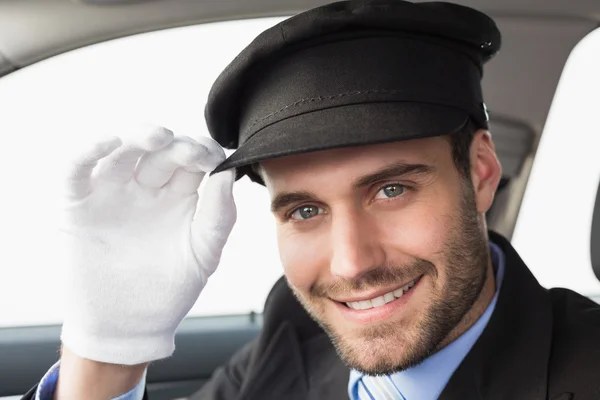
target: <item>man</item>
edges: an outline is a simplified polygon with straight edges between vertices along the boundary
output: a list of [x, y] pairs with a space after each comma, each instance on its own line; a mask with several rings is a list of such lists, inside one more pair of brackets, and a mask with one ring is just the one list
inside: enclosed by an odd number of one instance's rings
[[[222, 149], [208, 137], [198, 142], [159, 128], [126, 140], [110, 138], [81, 153], [68, 176], [61, 251], [68, 271], [68, 306], [62, 336], [62, 359], [25, 398], [51, 399], [142, 399], [147, 363], [172, 355], [174, 333], [214, 270], [236, 217], [232, 195], [233, 169], [268, 187], [277, 224], [279, 249], [287, 280], [278, 282], [266, 302], [264, 328], [259, 338], [242, 348], [193, 399], [594, 399], [600, 397], [600, 308], [586, 298], [564, 289], [543, 290], [505, 238], [486, 230], [485, 218], [501, 177], [480, 87], [483, 65], [500, 49], [500, 35], [492, 20], [472, 9], [445, 3], [412, 3], [390, 0], [367, 0], [335, 3], [300, 14], [264, 32], [232, 62], [214, 84], [206, 109], [208, 128], [220, 145], [239, 149], [226, 161]], [[197, 212], [197, 189], [206, 172], [213, 171]]]

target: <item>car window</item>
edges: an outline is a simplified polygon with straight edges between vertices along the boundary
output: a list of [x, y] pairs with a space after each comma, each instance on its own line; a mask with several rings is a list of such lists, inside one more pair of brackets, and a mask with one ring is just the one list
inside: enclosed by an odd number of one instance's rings
[[600, 85], [600, 30], [595, 30], [583, 39], [572, 52], [566, 64], [555, 95], [534, 162], [512, 240], [515, 247], [541, 284], [547, 287], [566, 287], [592, 297], [600, 295], [600, 282], [593, 273], [591, 249], [600, 246], [599, 237], [592, 234], [592, 222], [600, 178], [600, 125], [598, 121]]
[[598, 279], [600, 279], [600, 184], [599, 184], [595, 202], [592, 223], [592, 227], [590, 245], [591, 256], [592, 266], [595, 274]]
[[[231, 59], [259, 33], [282, 19], [271, 18], [208, 24], [142, 34], [79, 49], [30, 66], [0, 79], [0, 103], [2, 142], [0, 146], [0, 179], [3, 195], [0, 210], [0, 233], [2, 240], [0, 255], [0, 327], [61, 323], [61, 267], [52, 261], [52, 252], [56, 250], [53, 229], [60, 163], [66, 151], [100, 134], [120, 134], [144, 122], [164, 125], [176, 133], [193, 136], [207, 135], [203, 111], [208, 92], [214, 80]], [[269, 210], [268, 196], [264, 188], [243, 179], [234, 186], [239, 218], [225, 249], [220, 266], [189, 315], [210, 315], [261, 312], [266, 295], [282, 271], [277, 253], [274, 226]]]
[[[65, 152], [97, 135], [116, 133], [130, 129], [140, 122], [150, 122], [167, 126], [177, 134], [207, 135], [203, 114], [207, 93], [215, 78], [232, 58], [260, 32], [278, 22], [281, 17], [208, 24], [142, 34], [79, 49], [30, 66], [0, 79], [0, 102], [2, 141], [0, 148], [0, 179], [3, 195], [0, 210], [0, 233], [2, 240], [0, 255], [0, 327], [61, 323], [61, 267], [51, 261], [55, 245], [52, 229], [61, 157]], [[513, 237], [513, 243], [538, 280], [546, 287], [563, 286], [590, 296], [600, 296], [600, 284], [593, 272], [594, 245], [591, 224], [600, 178], [600, 137], [596, 120], [600, 80], [600, 31], [595, 31], [583, 40], [572, 53], [562, 75], [536, 157]], [[277, 252], [274, 225], [269, 211], [267, 190], [244, 179], [234, 186], [240, 216], [223, 254], [221, 264], [190, 313], [191, 316], [260, 312], [266, 295], [282, 271]]]

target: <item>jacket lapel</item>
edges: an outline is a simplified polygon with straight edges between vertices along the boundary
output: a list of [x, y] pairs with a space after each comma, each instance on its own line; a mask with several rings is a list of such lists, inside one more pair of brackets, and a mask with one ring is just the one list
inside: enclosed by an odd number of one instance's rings
[[337, 355], [334, 348], [326, 334], [318, 335], [300, 344], [296, 333], [286, 321], [274, 334], [254, 363], [249, 379], [245, 379], [246, 383], [242, 389], [240, 400], [272, 399], [301, 400], [348, 400], [347, 388], [349, 379], [349, 370], [342, 362]]
[[547, 398], [547, 375], [552, 339], [552, 308], [549, 295], [538, 283], [508, 241], [490, 231], [490, 240], [501, 247], [506, 257], [505, 274], [495, 310], [486, 328], [467, 356], [455, 372], [442, 393], [439, 400], [474, 399], [490, 400], [501, 399], [519, 399], [534, 400]]
[[305, 368], [307, 372], [309, 389], [309, 395], [307, 398], [313, 400], [348, 400], [348, 389], [350, 370], [343, 363], [337, 354], [329, 338], [326, 334], [321, 334], [303, 344], [302, 348], [305, 359]]

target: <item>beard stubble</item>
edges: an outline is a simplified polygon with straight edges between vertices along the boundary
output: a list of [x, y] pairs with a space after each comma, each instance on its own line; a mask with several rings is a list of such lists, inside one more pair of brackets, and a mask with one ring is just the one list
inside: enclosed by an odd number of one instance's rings
[[[441, 349], [445, 339], [463, 319], [477, 300], [485, 284], [488, 259], [488, 249], [487, 238], [481, 228], [477, 212], [473, 187], [470, 182], [463, 182], [460, 205], [449, 229], [447, 241], [440, 252], [445, 266], [446, 283], [442, 288], [432, 287], [428, 304], [411, 327], [402, 326], [396, 321], [385, 322], [361, 329], [357, 335], [350, 335], [339, 332], [324, 317], [323, 300], [369, 288], [388, 286], [392, 283], [400, 284], [417, 276], [436, 278], [439, 274], [435, 265], [425, 259], [416, 259], [408, 265], [400, 266], [389, 265], [374, 269], [361, 276], [360, 280], [340, 280], [324, 285], [315, 285], [306, 299], [292, 288], [296, 296], [311, 316], [327, 333], [342, 361], [350, 368], [369, 375], [388, 375], [416, 366]], [[398, 347], [404, 351], [398, 352]]]

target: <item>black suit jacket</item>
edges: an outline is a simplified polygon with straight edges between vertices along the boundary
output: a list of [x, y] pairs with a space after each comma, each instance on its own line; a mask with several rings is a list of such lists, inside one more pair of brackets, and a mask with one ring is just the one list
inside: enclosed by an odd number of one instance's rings
[[[505, 275], [495, 310], [485, 330], [449, 381], [441, 395], [440, 400], [484, 399], [489, 400], [587, 400], [600, 399], [600, 306], [586, 298], [566, 289], [545, 289], [540, 286], [507, 240], [491, 232], [490, 239], [501, 247], [506, 257]], [[264, 313], [264, 327], [259, 337], [237, 352], [227, 364], [216, 371], [210, 381], [189, 400], [313, 400], [348, 400], [347, 390], [349, 371], [338, 358], [327, 336], [307, 314], [291, 293], [283, 279], [275, 285], [266, 302]]]

